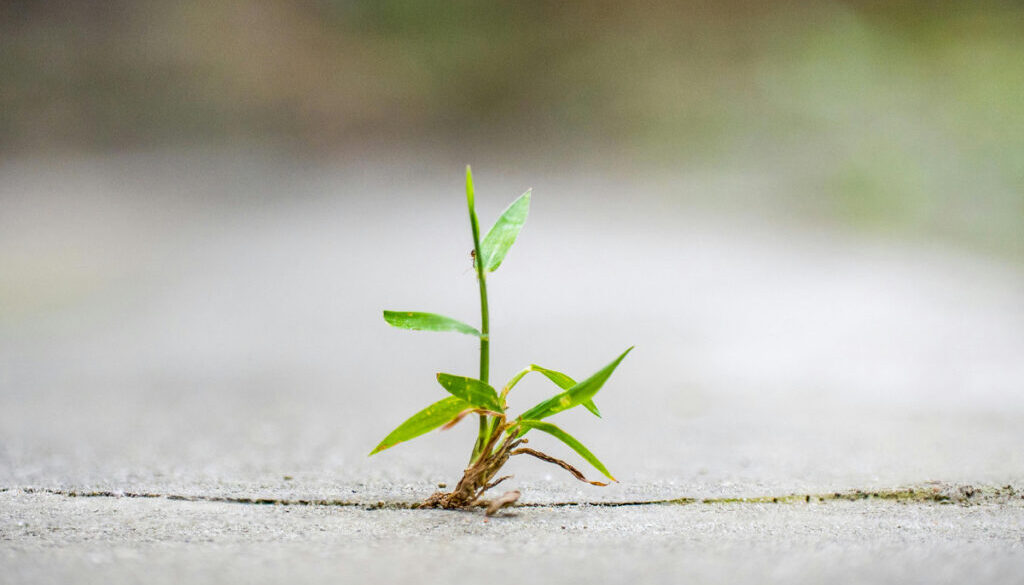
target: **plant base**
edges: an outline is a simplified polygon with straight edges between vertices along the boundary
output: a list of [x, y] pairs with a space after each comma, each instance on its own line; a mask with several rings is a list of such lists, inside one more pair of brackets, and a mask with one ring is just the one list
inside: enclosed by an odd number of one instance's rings
[[505, 428], [499, 427], [481, 453], [490, 455], [482, 455], [464, 471], [463, 476], [452, 492], [435, 492], [418, 507], [425, 508], [462, 509], [486, 504], [482, 499], [485, 492], [513, 476], [509, 475], [494, 478], [511, 456], [526, 454], [556, 465], [570, 472], [576, 479], [593, 485], [602, 486], [608, 485], [601, 482], [587, 480], [583, 474], [570, 464], [539, 451], [519, 446], [528, 442], [525, 438], [506, 437], [498, 449], [491, 451]]
[[515, 439], [508, 437], [496, 451], [490, 451], [502, 431], [498, 430], [482, 453], [490, 455], [481, 455], [477, 460], [464, 470], [464, 474], [453, 491], [448, 493], [436, 492], [424, 501], [421, 507], [432, 508], [458, 509], [470, 507], [479, 504], [485, 492], [513, 476], [503, 476], [497, 479], [493, 479], [511, 456], [517, 453], [516, 447], [526, 439]]

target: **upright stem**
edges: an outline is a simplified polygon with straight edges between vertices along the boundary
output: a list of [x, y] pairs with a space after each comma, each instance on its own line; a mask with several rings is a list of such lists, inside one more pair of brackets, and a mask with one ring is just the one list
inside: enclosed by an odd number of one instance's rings
[[[489, 383], [489, 320], [486, 279], [480, 266], [479, 253], [477, 253], [477, 268], [480, 294], [481, 314], [480, 361], [480, 370], [479, 379], [485, 383]], [[478, 435], [471, 461], [477, 458], [487, 442], [490, 429], [487, 416], [482, 414], [479, 417], [479, 426]]]
[[489, 319], [487, 293], [485, 276], [481, 273], [478, 274], [481, 304], [481, 318], [482, 324], [481, 328], [480, 349], [480, 373], [479, 380], [489, 384]]
[[[480, 370], [479, 379], [485, 383], [489, 382], [489, 316], [486, 277], [481, 250], [478, 220], [475, 211], [475, 197], [470, 167], [467, 165], [466, 190], [474, 247], [474, 263], [477, 275], [480, 297], [481, 318], [480, 355]], [[479, 419], [479, 431], [470, 460], [471, 462], [475, 460], [488, 441], [489, 424], [486, 415], [480, 414]]]

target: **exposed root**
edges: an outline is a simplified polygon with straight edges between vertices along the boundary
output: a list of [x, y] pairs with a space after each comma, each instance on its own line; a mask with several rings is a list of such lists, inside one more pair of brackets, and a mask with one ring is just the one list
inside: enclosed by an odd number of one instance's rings
[[513, 477], [512, 475], [507, 475], [489, 483], [484, 487], [484, 491], [488, 490], [496, 486], [502, 482]]
[[[597, 486], [606, 486], [606, 483], [588, 480], [580, 471], [568, 463], [541, 452], [520, 446], [528, 441], [514, 432], [508, 434], [504, 433], [514, 424], [505, 424], [503, 417], [493, 430], [487, 442], [480, 451], [480, 455], [464, 470], [463, 476], [451, 493], [435, 492], [419, 506], [427, 508], [461, 509], [481, 505], [484, 493], [513, 476], [504, 476], [497, 479], [493, 479], [511, 456], [526, 454], [559, 466], [569, 472], [578, 480]], [[495, 502], [501, 501], [514, 492], [508, 492]]]
[[501, 441], [504, 432], [508, 427], [504, 425], [498, 425], [481, 451], [481, 455], [465, 469], [463, 476], [452, 492], [448, 493], [436, 492], [423, 503], [421, 507], [455, 509], [473, 506], [479, 501], [485, 492], [511, 476], [507, 476], [492, 480], [506, 462], [515, 448], [527, 441], [512, 435], [505, 436]]
[[542, 460], [559, 466], [571, 473], [577, 480], [597, 486], [607, 486], [608, 484], [602, 482], [587, 480], [585, 476], [576, 468], [564, 461], [557, 459], [546, 454], [529, 448], [520, 448], [511, 452], [510, 455], [527, 454]]

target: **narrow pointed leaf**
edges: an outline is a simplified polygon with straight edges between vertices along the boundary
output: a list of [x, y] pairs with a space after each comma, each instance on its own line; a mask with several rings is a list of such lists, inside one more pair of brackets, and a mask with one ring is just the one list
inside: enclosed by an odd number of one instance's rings
[[387, 436], [369, 455], [372, 455], [400, 443], [422, 435], [445, 424], [457, 416], [463, 411], [474, 407], [462, 399], [455, 397], [449, 397], [432, 404], [409, 418]]
[[564, 373], [542, 367], [532, 363], [530, 369], [540, 373], [564, 390], [566, 390], [577, 384], [576, 381], [572, 378]]
[[401, 311], [384, 311], [383, 316], [387, 323], [395, 327], [404, 329], [442, 332], [451, 331], [458, 332], [479, 337], [481, 335], [479, 331], [471, 326], [457, 320], [444, 316], [430, 313]]
[[612, 362], [587, 379], [578, 383], [564, 392], [540, 403], [522, 414], [520, 418], [524, 420], [539, 420], [581, 404], [585, 401], [592, 399], [611, 375], [619, 364], [633, 348], [630, 347]]
[[613, 481], [617, 481], [610, 473], [600, 460], [581, 443], [576, 439], [555, 425], [550, 423], [533, 420], [524, 420], [520, 422], [520, 427], [526, 430], [535, 429], [549, 434], [557, 438], [570, 447], [606, 477]]
[[[469, 165], [466, 166], [466, 189], [467, 205], [474, 245], [475, 262], [479, 262], [481, 254], [479, 235], [480, 229], [477, 215], [475, 209], [475, 193], [471, 169]], [[475, 264], [475, 267], [480, 265]]]
[[481, 245], [481, 252], [484, 269], [490, 272], [495, 271], [501, 264], [510, 248], [514, 243], [527, 218], [530, 203], [531, 191], [527, 191], [506, 208], [485, 237]]
[[471, 214], [475, 214], [475, 193], [470, 164], [466, 166], [466, 187], [467, 203]]
[[[566, 390], [577, 384], [576, 381], [569, 376], [561, 372], [544, 368], [533, 363], [530, 370], [542, 373], [546, 377], [561, 388]], [[585, 400], [582, 404], [585, 408], [596, 416], [601, 418], [601, 414], [593, 400]]]
[[583, 407], [587, 409], [591, 413], [599, 418], [603, 418], [598, 408], [595, 403], [591, 400], [587, 400], [581, 403]]
[[501, 400], [493, 387], [477, 379], [443, 373], [438, 373], [437, 377], [438, 381], [450, 394], [463, 400], [477, 408], [500, 413], [505, 411], [501, 405]]

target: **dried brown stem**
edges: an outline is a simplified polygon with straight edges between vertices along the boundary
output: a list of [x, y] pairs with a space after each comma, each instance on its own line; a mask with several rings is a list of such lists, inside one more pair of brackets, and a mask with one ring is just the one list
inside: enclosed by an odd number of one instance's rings
[[474, 413], [485, 415], [491, 415], [500, 416], [499, 413], [482, 409], [468, 409], [461, 412], [453, 419], [441, 427], [441, 430], [449, 430], [463, 420], [468, 415]]
[[528, 448], [519, 448], [510, 452], [510, 456], [514, 455], [527, 454], [542, 460], [559, 466], [571, 473], [577, 480], [596, 486], [606, 486], [609, 484], [600, 482], [587, 480], [585, 476], [578, 470], [574, 467], [566, 462], [550, 456], [544, 453]]
[[499, 478], [485, 485], [482, 491], [485, 491], [491, 489], [504, 481], [513, 477], [512, 475], [507, 475]]

